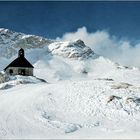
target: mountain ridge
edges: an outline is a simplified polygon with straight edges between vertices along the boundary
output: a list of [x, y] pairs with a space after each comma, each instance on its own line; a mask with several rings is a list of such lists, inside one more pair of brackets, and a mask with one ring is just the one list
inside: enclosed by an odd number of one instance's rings
[[[20, 33], [12, 31], [8, 29], [0, 28], [0, 48], [1, 50], [0, 55], [3, 57], [9, 58], [16, 54], [18, 48], [28, 49], [35, 48], [45, 48], [43, 47], [48, 46], [51, 44], [48, 51], [53, 54], [55, 55], [59, 55], [60, 54], [55, 52], [53, 48], [54, 46], [57, 50], [58, 49], [58, 45], [60, 49], [57, 51], [62, 50], [60, 55], [62, 56], [64, 55], [61, 55], [63, 50], [61, 45], [63, 45], [65, 44], [65, 48], [72, 48], [71, 50], [67, 52], [67, 51], [63, 53], [70, 53], [70, 51], [74, 51], [74, 46], [76, 52], [67, 57], [70, 57], [68, 58], [79, 57], [83, 55], [88, 55], [87, 56], [87, 57], [91, 57], [89, 56], [90, 54], [92, 55], [94, 54], [93, 50], [86, 46], [83, 41], [79, 39], [79, 40], [69, 42], [69, 43], [62, 41], [58, 41], [44, 38], [40, 36], [31, 35], [27, 35], [23, 33]], [[81, 53], [80, 55], [78, 51], [81, 51]], [[57, 44], [57, 49], [56, 47]], [[83, 52], [82, 50], [83, 48]], [[7, 53], [7, 57], [6, 55]]]

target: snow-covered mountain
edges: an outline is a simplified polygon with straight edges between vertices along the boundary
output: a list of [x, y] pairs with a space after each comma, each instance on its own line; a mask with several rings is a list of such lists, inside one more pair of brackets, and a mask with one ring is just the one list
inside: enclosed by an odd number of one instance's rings
[[95, 55], [95, 54], [91, 48], [85, 45], [83, 41], [79, 39], [80, 40], [77, 40], [73, 42], [68, 41], [66, 42], [67, 41], [63, 42], [59, 42], [61, 41], [52, 43], [48, 46], [49, 51], [54, 55], [63, 56], [63, 57], [72, 58], [79, 58], [83, 59], [85, 58], [94, 57]]
[[0, 29], [0, 69], [3, 70], [11, 61], [17, 57], [17, 52], [20, 47], [24, 48], [27, 59], [34, 65], [34, 73], [35, 77], [14, 76], [10, 76], [0, 73], [0, 138], [56, 138], [54, 139], [63, 138], [109, 138], [140, 138], [140, 123], [140, 72], [138, 68], [132, 67], [132, 68], [119, 65], [120, 64], [115, 63], [108, 59], [98, 55], [88, 46], [81, 40], [67, 41], [58, 41], [44, 38], [32, 35], [26, 35], [22, 33], [18, 33], [5, 29]]
[[87, 58], [93, 55], [94, 54], [93, 50], [92, 50], [84, 44], [85, 43], [81, 40], [80, 39], [73, 42], [64, 42], [56, 41], [33, 35], [26, 35], [22, 33], [19, 33], [11, 31], [7, 29], [0, 28], [0, 56], [3, 57], [9, 58], [16, 54], [17, 52], [16, 50], [20, 48], [28, 49], [35, 48], [44, 48], [45, 46], [49, 46], [48, 48], [51, 53], [53, 54], [65, 56], [70, 58], [79, 57], [87, 57]]
[[1, 28], [0, 29], [0, 56], [3, 57], [9, 58], [16, 54], [17, 53], [16, 48], [38, 48], [43, 47], [43, 46], [51, 43], [52, 41], [53, 40], [46, 39], [38, 36], [30, 35], [26, 35], [22, 33], [13, 32], [13, 31], [7, 29]]

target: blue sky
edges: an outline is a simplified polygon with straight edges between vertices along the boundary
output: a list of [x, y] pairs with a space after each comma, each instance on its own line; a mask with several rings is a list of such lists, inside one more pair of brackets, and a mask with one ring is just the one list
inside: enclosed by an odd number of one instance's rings
[[35, 1], [27, 1], [23, 2], [19, 1], [12, 2], [4, 2], [0, 1], [0, 27], [8, 28], [13, 30], [30, 34], [40, 35], [45, 37], [52, 38], [61, 37], [64, 33], [69, 32], [74, 32], [79, 28], [85, 26], [89, 32], [94, 32], [98, 30], [107, 30], [109, 33], [121, 38], [126, 38], [138, 40], [140, 39], [140, 2], [130, 2], [122, 1], [117, 2], [113, 1], [103, 2], [97, 1], [99, 2], [90, 1], [88, 2], [84, 1], [82, 2], [78, 1], [68, 2], [60, 1], [62, 2], [54, 1], [50, 2], [46, 1], [39, 2]]

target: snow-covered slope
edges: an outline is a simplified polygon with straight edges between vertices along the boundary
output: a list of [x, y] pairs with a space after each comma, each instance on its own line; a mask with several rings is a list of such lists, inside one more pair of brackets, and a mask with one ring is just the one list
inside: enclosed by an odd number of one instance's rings
[[[90, 47], [86, 46], [82, 40], [68, 41], [67, 42], [50, 40], [39, 37], [13, 32], [6, 29], [0, 29], [0, 37], [2, 41], [0, 41], [0, 68], [1, 70], [15, 58], [17, 57], [17, 53], [18, 47], [24, 47], [27, 59], [35, 66], [34, 73], [35, 77], [14, 76], [14, 77], [5, 76], [4, 73], [0, 74], [0, 138], [46, 138], [78, 138], [83, 139], [92, 138], [140, 138], [140, 123], [140, 73], [139, 69], [122, 66], [96, 54]], [[41, 79], [44, 79], [48, 82], [45, 82]]]
[[133, 138], [139, 138], [140, 120], [140, 95], [139, 97], [140, 88], [134, 85], [126, 87], [126, 86], [116, 89], [111, 86], [116, 85], [119, 83], [108, 80], [82, 80], [80, 81], [63, 81], [56, 84], [34, 84], [18, 85], [15, 87], [9, 89], [1, 90], [0, 93], [0, 137], [3, 138], [69, 138]]
[[1, 28], [0, 29], [0, 57], [3, 57], [10, 58], [17, 53], [17, 50], [22, 47], [23, 48], [38, 48], [43, 47], [43, 46], [51, 43], [52, 42], [54, 41], [47, 39], [37, 36], [31, 35], [26, 35], [22, 33], [15, 32], [7, 29]]

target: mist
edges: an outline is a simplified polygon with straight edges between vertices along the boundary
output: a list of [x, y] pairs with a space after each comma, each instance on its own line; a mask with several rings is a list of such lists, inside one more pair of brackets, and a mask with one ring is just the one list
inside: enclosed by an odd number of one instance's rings
[[83, 40], [87, 46], [88, 46], [96, 53], [103, 56], [108, 58], [113, 61], [117, 62], [123, 65], [130, 66], [140, 67], [139, 54], [140, 56], [140, 42], [134, 45], [133, 46], [130, 40], [123, 39], [119, 39], [115, 36], [114, 35], [110, 35], [106, 30], [99, 30], [95, 32], [88, 32], [86, 27], [80, 27], [82, 28], [78, 28], [76, 32], [70, 32], [63, 34], [63, 36], [61, 38], [57, 37], [57, 40], [62, 40], [64, 41], [71, 40], [71, 41], [79, 39]]

